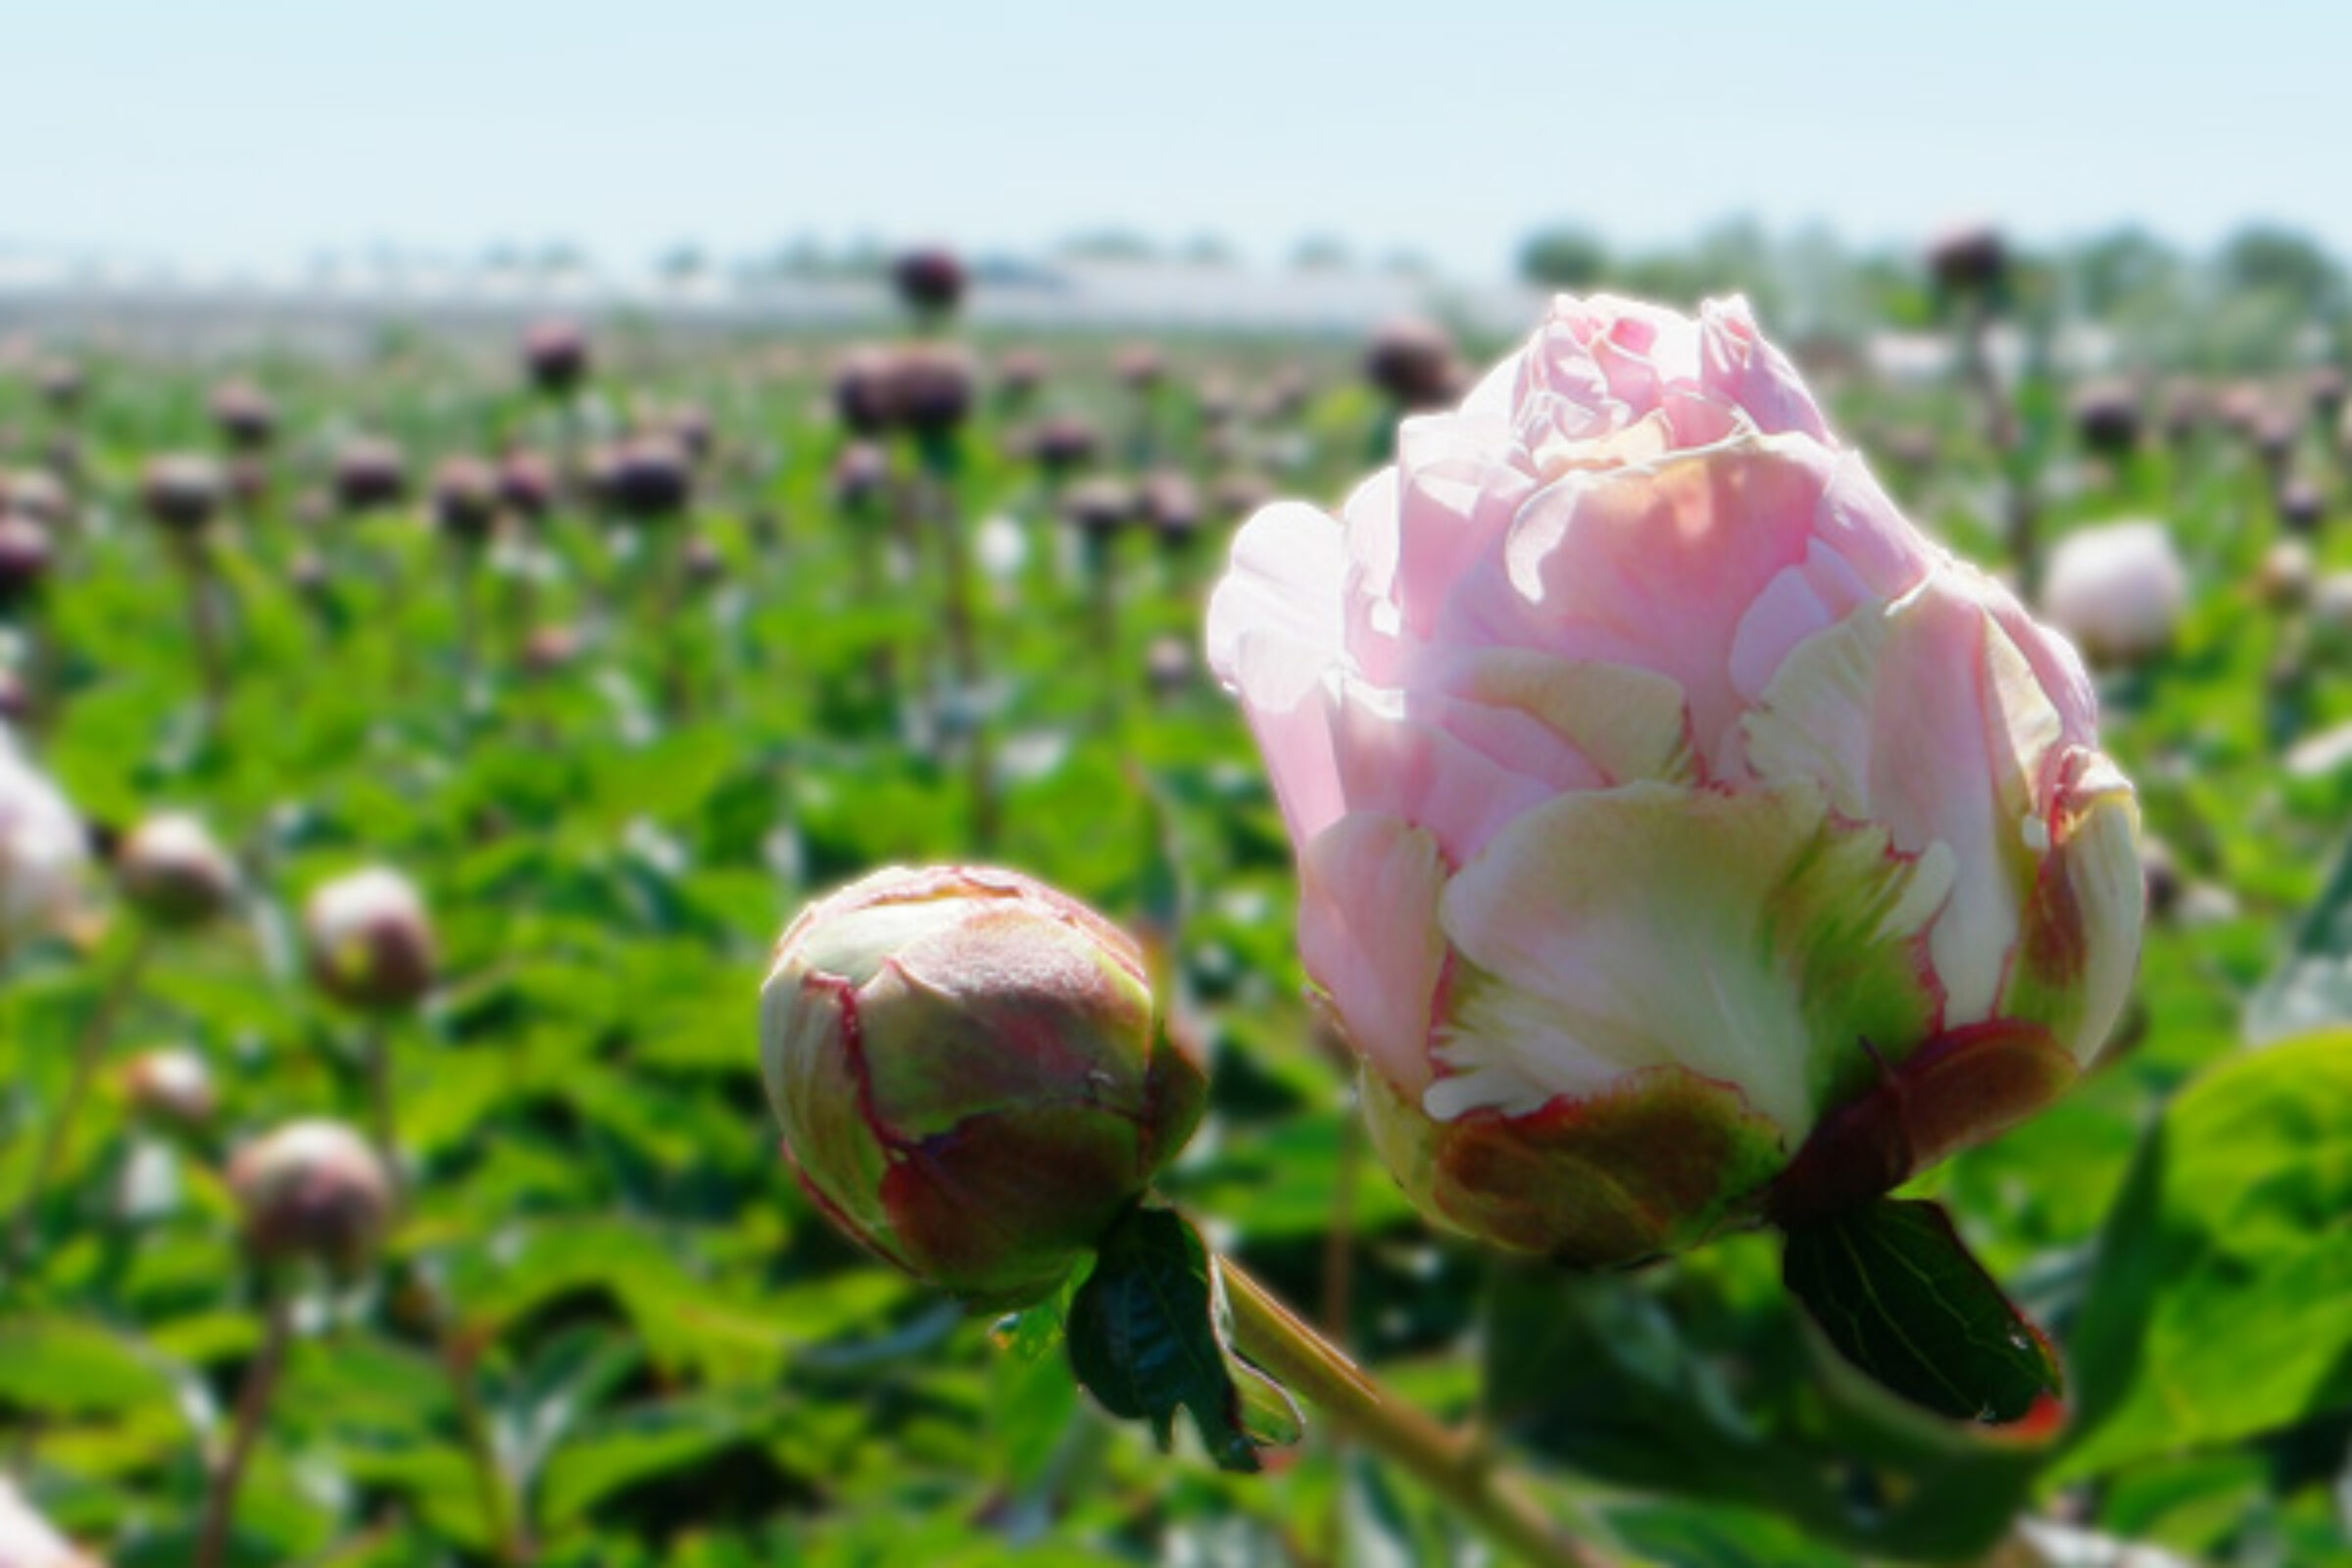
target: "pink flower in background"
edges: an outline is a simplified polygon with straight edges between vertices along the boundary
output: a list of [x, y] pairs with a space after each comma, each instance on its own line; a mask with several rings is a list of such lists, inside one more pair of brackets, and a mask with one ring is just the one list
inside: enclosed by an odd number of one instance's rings
[[1208, 658], [1245, 705], [1298, 855], [1300, 953], [1364, 1060], [1367, 1109], [1383, 1153], [1423, 1208], [1489, 1240], [1588, 1264], [1635, 1261], [1772, 1211], [1855, 1200], [2038, 1106], [2097, 1052], [2130, 988], [2141, 912], [2133, 793], [2096, 746], [2094, 700], [2076, 654], [1984, 573], [1952, 559], [1899, 514], [1739, 300], [1706, 304], [1696, 319], [1628, 301], [1559, 299], [1540, 330], [1450, 412], [1405, 422], [1396, 464], [1356, 489], [1337, 519], [1298, 502], [1266, 508], [1245, 527], [1209, 611]]

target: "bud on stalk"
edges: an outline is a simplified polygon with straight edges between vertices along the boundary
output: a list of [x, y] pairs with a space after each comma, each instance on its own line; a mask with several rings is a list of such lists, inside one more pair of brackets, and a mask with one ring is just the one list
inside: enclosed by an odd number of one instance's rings
[[890, 1262], [981, 1309], [1025, 1305], [1052, 1291], [1186, 1142], [1203, 1107], [1203, 1065], [1161, 1025], [1136, 942], [1084, 906], [1014, 871], [970, 867], [883, 870], [810, 906], [784, 932], [761, 996], [761, 1055], [767, 1090], [800, 1182], [838, 1226]]

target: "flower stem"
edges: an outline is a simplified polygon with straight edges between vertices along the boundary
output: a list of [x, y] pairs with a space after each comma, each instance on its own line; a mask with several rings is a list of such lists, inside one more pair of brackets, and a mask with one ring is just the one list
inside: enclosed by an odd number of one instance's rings
[[1491, 1452], [1474, 1437], [1443, 1426], [1382, 1386], [1230, 1259], [1219, 1256], [1217, 1264], [1231, 1311], [1236, 1348], [1317, 1408], [1337, 1427], [1419, 1480], [1497, 1548], [1533, 1568], [1603, 1568], [1610, 1560], [1561, 1532], [1515, 1479], [1497, 1469]]
[[514, 1517], [508, 1477], [498, 1458], [488, 1423], [475, 1387], [473, 1355], [462, 1336], [456, 1318], [445, 1300], [434, 1305], [439, 1355], [448, 1379], [495, 1559], [507, 1568], [517, 1568], [533, 1557], [528, 1538]]
[[143, 925], [102, 991], [75, 1043], [72, 1078], [65, 1096], [51, 1117], [27, 1185], [20, 1200], [12, 1231], [10, 1252], [21, 1264], [29, 1257], [40, 1200], [63, 1163], [69, 1149], [72, 1130], [94, 1085], [118, 1018], [134, 994], [152, 947], [152, 931]]
[[265, 1421], [269, 1403], [291, 1342], [293, 1321], [293, 1298], [284, 1281], [273, 1273], [267, 1283], [269, 1301], [263, 1345], [246, 1370], [238, 1396], [229, 1445], [211, 1474], [195, 1556], [195, 1568], [219, 1568], [225, 1558], [238, 1492]]
[[389, 1026], [380, 1020], [370, 1020], [362, 1047], [364, 1068], [368, 1082], [372, 1138], [390, 1183], [396, 1210], [401, 1205], [405, 1188], [399, 1150], [396, 1100], [392, 1074]]

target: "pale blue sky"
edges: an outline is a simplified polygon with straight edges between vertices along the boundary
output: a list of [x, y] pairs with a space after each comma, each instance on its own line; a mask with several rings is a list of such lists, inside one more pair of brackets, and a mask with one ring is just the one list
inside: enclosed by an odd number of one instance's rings
[[1500, 276], [1530, 225], [1574, 216], [1627, 242], [1674, 239], [1739, 211], [1780, 226], [1824, 218], [1851, 238], [1910, 238], [1955, 215], [1995, 213], [2031, 237], [2076, 235], [2129, 218], [2197, 243], [2251, 216], [2287, 220], [2352, 253], [2352, 8], [2338, 4], [2149, 5], [1568, 3], [1276, 4], [1269, 0], [926, 5], [905, 0], [813, 8], [766, 0], [12, 0], [0, 9], [0, 242], [220, 264], [282, 264], [383, 242], [470, 254], [495, 241], [572, 240], [607, 262], [639, 263], [685, 239], [723, 255], [766, 248], [793, 235], [946, 236], [968, 246], [1033, 247], [1083, 228], [1125, 225], [1169, 241], [1211, 230], [1271, 261], [1308, 232], [1334, 232], [1368, 253], [1411, 247], [1461, 277]]

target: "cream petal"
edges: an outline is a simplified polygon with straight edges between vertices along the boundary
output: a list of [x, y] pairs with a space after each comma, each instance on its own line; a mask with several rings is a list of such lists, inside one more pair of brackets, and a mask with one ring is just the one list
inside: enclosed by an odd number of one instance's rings
[[1448, 1070], [1424, 1098], [1432, 1114], [1461, 1115], [1482, 1105], [1521, 1115], [1558, 1096], [1588, 1096], [1630, 1070], [1672, 1064], [1738, 1088], [1752, 1108], [1800, 1141], [1824, 1103], [1876, 1070], [1862, 1043], [1903, 1052], [1924, 1036], [1934, 1009], [1915, 956], [1919, 936], [1949, 892], [1949, 857], [1893, 854], [1882, 831], [1831, 822], [1819, 792], [1808, 787], [1733, 794], [1647, 783], [1554, 800], [1519, 818], [1448, 883], [1439, 916], [1458, 955], [1439, 1057]]

